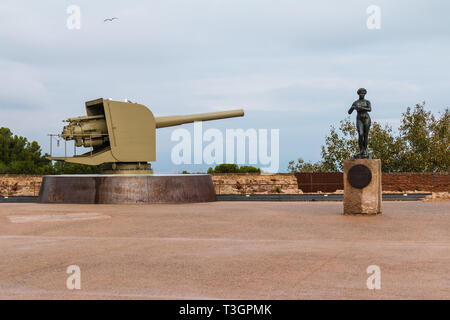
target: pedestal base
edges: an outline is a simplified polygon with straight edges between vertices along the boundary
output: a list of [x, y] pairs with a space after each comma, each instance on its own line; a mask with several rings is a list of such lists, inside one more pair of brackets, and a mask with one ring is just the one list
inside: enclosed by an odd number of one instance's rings
[[344, 161], [344, 214], [355, 214], [374, 215], [382, 213], [382, 194], [381, 179], [382, 175], [381, 168], [381, 159], [352, 159]]
[[39, 194], [38, 202], [43, 203], [62, 203], [85, 204], [137, 204], [160, 203], [178, 203], [205, 202], [216, 201], [216, 195], [213, 183], [210, 175], [194, 174], [196, 175], [181, 175], [74, 175], [44, 176], [41, 188]]

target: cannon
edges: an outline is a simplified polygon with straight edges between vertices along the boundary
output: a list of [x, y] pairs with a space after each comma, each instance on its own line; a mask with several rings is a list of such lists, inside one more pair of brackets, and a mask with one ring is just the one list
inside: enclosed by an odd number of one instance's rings
[[205, 121], [244, 116], [243, 109], [229, 111], [197, 114], [182, 116], [176, 116], [154, 117], [153, 113], [146, 106], [137, 103], [114, 101], [101, 98], [86, 102], [86, 116], [75, 117], [64, 120], [69, 123], [64, 127], [62, 133], [58, 136], [67, 141], [74, 140], [75, 146], [80, 147], [91, 148], [89, 152], [71, 157], [57, 157], [49, 156], [48, 159], [88, 165], [104, 165], [104, 173], [113, 174], [141, 174], [152, 173], [151, 165], [147, 162], [156, 161], [156, 129], [180, 125], [197, 121]]

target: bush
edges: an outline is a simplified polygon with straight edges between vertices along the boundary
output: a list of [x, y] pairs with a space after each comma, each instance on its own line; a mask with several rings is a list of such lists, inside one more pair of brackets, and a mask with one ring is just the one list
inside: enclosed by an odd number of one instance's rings
[[251, 166], [242, 166], [240, 167], [236, 164], [219, 164], [221, 165], [217, 165], [214, 169], [210, 167], [208, 170], [208, 173], [261, 173], [261, 169]]
[[261, 173], [261, 169], [259, 168], [258, 168], [251, 166], [242, 166], [239, 168], [239, 172], [242, 173]]
[[60, 161], [55, 162], [55, 163], [53, 167], [54, 171], [54, 174], [97, 174], [101, 173], [103, 167], [101, 165], [99, 166], [93, 166], [73, 163], [69, 163]]

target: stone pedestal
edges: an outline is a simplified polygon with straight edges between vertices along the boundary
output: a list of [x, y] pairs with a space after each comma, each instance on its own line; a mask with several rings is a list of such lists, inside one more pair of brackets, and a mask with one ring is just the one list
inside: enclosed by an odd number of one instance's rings
[[142, 175], [72, 175], [44, 176], [39, 195], [38, 202], [43, 203], [101, 204], [138, 204], [161, 203], [183, 203], [216, 201], [216, 195], [213, 183], [210, 175], [203, 174], [161, 175]]
[[382, 176], [380, 159], [353, 159], [344, 161], [344, 214], [355, 214], [374, 215], [382, 213], [382, 193], [381, 180]]

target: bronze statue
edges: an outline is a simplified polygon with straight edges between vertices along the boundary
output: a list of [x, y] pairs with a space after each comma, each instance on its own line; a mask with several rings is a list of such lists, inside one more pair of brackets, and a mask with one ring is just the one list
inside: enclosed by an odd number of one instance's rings
[[368, 90], [361, 88], [357, 92], [359, 99], [354, 102], [348, 112], [350, 115], [355, 109], [357, 112], [356, 124], [358, 133], [358, 140], [359, 148], [360, 152], [353, 157], [356, 158], [370, 158], [367, 150], [368, 146], [368, 137], [369, 131], [371, 124], [371, 119], [368, 112], [371, 112], [371, 102], [365, 99], [364, 98]]

